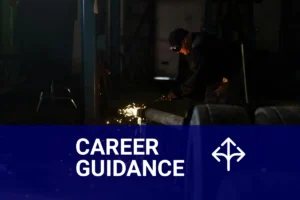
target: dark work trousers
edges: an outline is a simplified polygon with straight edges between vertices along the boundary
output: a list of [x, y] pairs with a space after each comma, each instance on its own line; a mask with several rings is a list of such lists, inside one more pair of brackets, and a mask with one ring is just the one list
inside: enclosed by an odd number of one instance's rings
[[17, 13], [16, 26], [16, 31], [15, 33], [17, 49], [20, 59], [20, 73], [26, 76], [27, 78], [25, 89], [32, 91], [43, 89], [50, 86], [51, 81], [53, 80], [60, 84], [67, 84], [69, 83], [72, 71], [72, 58], [73, 42], [74, 20], [60, 20], [55, 17], [47, 16], [43, 15], [41, 12], [37, 13], [29, 13], [21, 3]]

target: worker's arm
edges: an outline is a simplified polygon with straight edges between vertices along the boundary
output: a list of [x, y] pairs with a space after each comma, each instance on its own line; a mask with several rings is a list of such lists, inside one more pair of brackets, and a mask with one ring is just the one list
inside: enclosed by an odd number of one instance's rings
[[201, 72], [200, 68], [198, 68], [188, 80], [184, 83], [178, 87], [172, 90], [172, 92], [174, 95], [174, 96], [178, 98], [181, 97], [187, 96], [192, 93], [199, 79], [199, 76]]
[[190, 95], [192, 93], [196, 86], [199, 87], [204, 87], [204, 84], [207, 79], [207, 74], [205, 71], [205, 57], [203, 56], [198, 56], [201, 55], [200, 48], [196, 49], [194, 49], [195, 53], [193, 54], [198, 55], [195, 61], [196, 65], [196, 68], [194, 72], [189, 79], [179, 86], [171, 91], [169, 97], [173, 96], [173, 98], [171, 99], [178, 98]]

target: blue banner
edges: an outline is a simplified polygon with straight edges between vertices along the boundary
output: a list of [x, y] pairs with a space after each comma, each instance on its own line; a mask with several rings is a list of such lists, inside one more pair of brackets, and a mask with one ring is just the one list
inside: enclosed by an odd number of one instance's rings
[[82, 200], [105, 199], [157, 199], [215, 200], [252, 199], [299, 199], [300, 179], [299, 138], [300, 127], [283, 126], [148, 126], [127, 126], [1, 126], [0, 131], [0, 199], [54, 199], [75, 199]]

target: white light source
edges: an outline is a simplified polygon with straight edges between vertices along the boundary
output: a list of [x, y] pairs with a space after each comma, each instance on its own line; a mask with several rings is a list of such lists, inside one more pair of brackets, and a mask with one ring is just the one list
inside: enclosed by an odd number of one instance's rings
[[176, 80], [174, 78], [170, 77], [162, 77], [158, 76], [153, 78], [156, 80]]

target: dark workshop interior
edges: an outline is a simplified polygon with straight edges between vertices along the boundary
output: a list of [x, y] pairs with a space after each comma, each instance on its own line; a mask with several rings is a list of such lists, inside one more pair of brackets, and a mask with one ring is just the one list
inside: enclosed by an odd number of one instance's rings
[[[171, 101], [154, 102], [168, 91], [188, 74], [184, 56], [172, 52], [169, 47], [168, 36], [171, 31], [177, 28], [183, 28], [191, 32], [207, 31], [232, 44], [242, 41], [245, 47], [245, 61], [249, 103], [253, 107], [277, 105], [297, 105], [299, 100], [300, 72], [299, 50], [300, 44], [299, 1], [265, 0], [155, 0], [98, 0], [93, 3], [84, 0], [48, 1], [20, 0], [1, 0], [0, 5], [1, 20], [0, 27], [0, 103], [1, 109], [0, 124], [119, 124], [136, 123], [137, 118], [121, 115], [119, 110], [133, 104], [151, 107], [183, 117], [194, 101], [188, 98]], [[236, 57], [238, 61], [243, 59]]]

